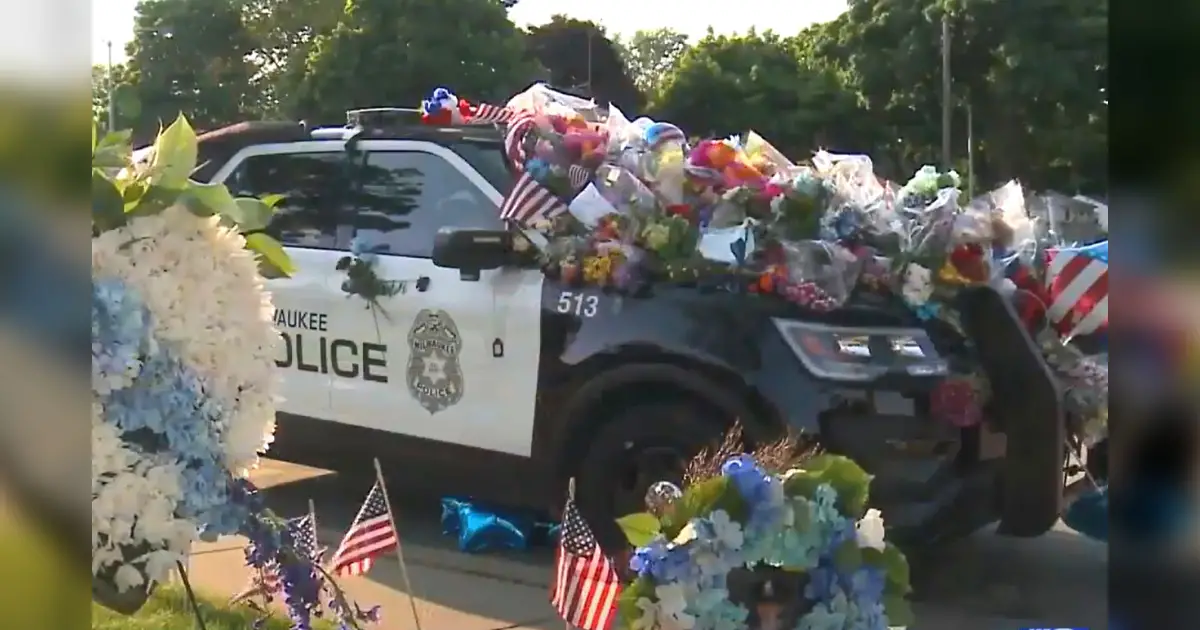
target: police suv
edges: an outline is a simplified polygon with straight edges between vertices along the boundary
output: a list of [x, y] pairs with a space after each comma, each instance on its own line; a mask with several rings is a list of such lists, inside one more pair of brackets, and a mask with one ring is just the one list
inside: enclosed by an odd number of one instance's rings
[[[649, 483], [679, 477], [683, 461], [740, 421], [750, 441], [770, 439], [790, 430], [812, 436], [825, 449], [850, 456], [875, 475], [871, 497], [899, 539], [924, 543], [960, 536], [999, 519], [1003, 533], [1038, 536], [1056, 522], [1062, 502], [1064, 425], [1060, 395], [1045, 365], [1004, 299], [988, 288], [964, 295], [962, 309], [970, 339], [919, 322], [902, 303], [864, 294], [833, 313], [814, 313], [769, 297], [682, 286], [661, 286], [635, 298], [548, 280], [531, 257], [514, 249], [514, 235], [498, 220], [498, 206], [514, 180], [502, 152], [502, 134], [497, 128], [433, 128], [412, 124], [409, 109], [351, 111], [346, 127], [308, 129], [303, 123], [244, 123], [201, 135], [199, 181], [223, 182], [236, 196], [284, 195], [267, 232], [284, 243], [298, 271], [290, 278], [269, 280], [284, 345], [277, 359], [284, 395], [272, 457], [349, 472], [379, 458], [390, 477], [428, 491], [468, 495], [506, 505], [556, 509], [569, 479], [576, 480], [576, 499], [606, 545], [622, 540], [611, 519], [640, 508]], [[928, 393], [947, 374], [947, 357], [963, 355], [965, 346], [991, 377], [995, 393], [984, 425], [961, 430], [930, 419]], [[355, 238], [381, 250], [375, 270], [381, 278], [401, 282], [400, 291], [374, 308], [342, 291], [343, 273], [334, 268]]]

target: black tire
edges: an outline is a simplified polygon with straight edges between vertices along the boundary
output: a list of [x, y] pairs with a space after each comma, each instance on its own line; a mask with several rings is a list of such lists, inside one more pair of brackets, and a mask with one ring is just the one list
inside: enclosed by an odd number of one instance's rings
[[627, 544], [615, 520], [623, 515], [645, 510], [642, 500], [649, 485], [662, 479], [680, 485], [684, 467], [689, 459], [704, 448], [718, 444], [733, 421], [724, 421], [714, 411], [704, 409], [699, 402], [673, 400], [668, 402], [641, 404], [625, 409], [603, 425], [593, 438], [580, 466], [576, 482], [577, 505], [604, 550], [615, 556], [626, 550]]

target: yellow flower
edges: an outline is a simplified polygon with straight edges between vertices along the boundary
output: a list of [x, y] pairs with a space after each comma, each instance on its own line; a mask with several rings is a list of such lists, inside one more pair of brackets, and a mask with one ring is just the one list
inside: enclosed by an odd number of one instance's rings
[[583, 273], [585, 281], [598, 284], [605, 282], [611, 273], [612, 265], [612, 261], [607, 257], [588, 256], [584, 258], [583, 265]]
[[948, 260], [939, 271], [938, 276], [939, 280], [945, 283], [960, 286], [967, 286], [975, 283], [961, 274], [957, 268]]

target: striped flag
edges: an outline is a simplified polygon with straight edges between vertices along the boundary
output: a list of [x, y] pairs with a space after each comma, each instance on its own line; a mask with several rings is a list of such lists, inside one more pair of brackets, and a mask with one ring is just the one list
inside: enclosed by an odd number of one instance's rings
[[497, 124], [510, 122], [514, 115], [514, 111], [506, 107], [501, 107], [484, 103], [476, 105], [470, 120], [473, 123], [492, 123]]
[[1103, 257], [1099, 246], [1052, 250], [1047, 251], [1046, 284], [1050, 299], [1047, 315], [1051, 323], [1060, 334], [1070, 337], [1094, 333], [1108, 325], [1108, 278], [1107, 241], [1103, 244]]
[[551, 602], [562, 619], [572, 626], [585, 630], [607, 630], [615, 616], [616, 602], [621, 590], [619, 578], [611, 562], [603, 553], [597, 541], [576, 507], [573, 500], [568, 500], [565, 507], [556, 559], [555, 579], [552, 587]]
[[539, 220], [549, 220], [566, 212], [568, 208], [566, 204], [529, 174], [523, 172], [518, 179], [500, 207], [500, 219], [512, 221], [522, 226], [527, 226]]
[[571, 165], [568, 169], [568, 178], [573, 191], [577, 191], [582, 190], [585, 185], [591, 180], [592, 172], [588, 169], [582, 166], [576, 165]]
[[528, 157], [524, 145], [527, 135], [535, 127], [535, 118], [533, 113], [527, 110], [522, 110], [514, 113], [509, 120], [504, 140], [504, 151], [509, 160], [520, 170], [524, 171], [524, 165]]
[[399, 541], [382, 487], [377, 480], [358, 514], [334, 554], [331, 563], [333, 572], [340, 576], [348, 576], [363, 575], [369, 571], [376, 557], [396, 549]]

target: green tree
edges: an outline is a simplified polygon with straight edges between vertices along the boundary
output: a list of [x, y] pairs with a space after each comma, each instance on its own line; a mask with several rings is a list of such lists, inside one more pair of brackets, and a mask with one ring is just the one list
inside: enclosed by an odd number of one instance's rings
[[152, 135], [162, 125], [169, 124], [182, 112], [199, 129], [204, 130], [238, 121], [260, 110], [260, 93], [251, 83], [256, 70], [249, 57], [256, 50], [255, 41], [242, 19], [242, 0], [142, 0], [136, 7], [133, 41], [127, 46], [128, 68], [142, 112], [135, 126], [135, 134], [139, 136]]
[[261, 96], [261, 113], [273, 116], [288, 115], [280, 107], [280, 96], [290, 93], [303, 80], [306, 60], [316, 39], [331, 32], [342, 16], [346, 0], [241, 0], [244, 25], [253, 39], [254, 52], [248, 57], [255, 67], [255, 72], [251, 80], [253, 87]]
[[660, 28], [651, 30], [638, 30], [627, 40], [617, 38], [614, 42], [618, 47], [628, 73], [637, 87], [643, 94], [651, 95], [660, 88], [666, 76], [672, 72], [679, 58], [688, 47], [688, 36], [668, 28]]
[[327, 34], [317, 36], [306, 61], [303, 77], [290, 95], [283, 95], [285, 109], [298, 117], [326, 122], [340, 120], [348, 108], [374, 106], [415, 106], [437, 85], [446, 85], [468, 100], [499, 102], [523, 88], [537, 76], [537, 66], [526, 53], [522, 35], [509, 19], [503, 6], [493, 0], [460, 0], [450, 11], [442, 0], [348, 0], [336, 26]]
[[805, 31], [801, 51], [836, 68], [861, 99], [872, 123], [879, 126], [878, 143], [871, 152], [893, 165], [891, 177], [904, 177], [923, 164], [940, 162], [941, 130], [941, 15], [950, 14], [954, 157], [960, 171], [965, 160], [966, 112], [969, 104], [974, 120], [976, 179], [986, 186], [1015, 176], [1035, 188], [1105, 189], [1105, 169], [1107, 109], [1103, 92], [1107, 79], [1107, 5], [1083, 0], [1031, 0], [1023, 3], [998, 0], [928, 0], [900, 3], [877, 0], [859, 0], [834, 22]]
[[[141, 112], [136, 86], [131, 82], [128, 69], [124, 64], [114, 64], [111, 78], [114, 92], [115, 106], [114, 116], [117, 130], [130, 128], [137, 122]], [[107, 65], [96, 64], [92, 65], [92, 116], [93, 124], [102, 129], [108, 130], [109, 86], [109, 71]]]
[[674, 122], [690, 133], [705, 136], [722, 136], [754, 129], [783, 152], [798, 160], [819, 147], [854, 149], [851, 138], [838, 138], [860, 116], [854, 95], [843, 88], [837, 74], [827, 67], [800, 59], [796, 53], [795, 44], [770, 32], [759, 34], [752, 30], [743, 36], [717, 36], [711, 32], [682, 55], [674, 72], [669, 77], [650, 109], [657, 118]]
[[529, 28], [527, 35], [528, 50], [549, 72], [548, 82], [554, 87], [595, 99], [600, 102], [611, 102], [626, 111], [640, 111], [644, 105], [644, 97], [628, 74], [616, 44], [608, 38], [603, 28], [596, 23], [569, 18], [563, 15], [553, 15], [549, 23]]

